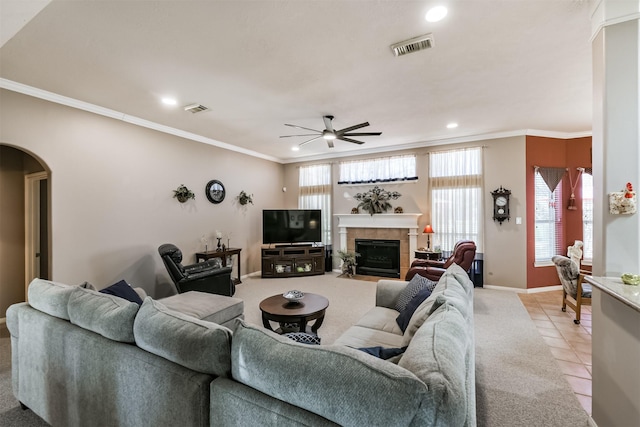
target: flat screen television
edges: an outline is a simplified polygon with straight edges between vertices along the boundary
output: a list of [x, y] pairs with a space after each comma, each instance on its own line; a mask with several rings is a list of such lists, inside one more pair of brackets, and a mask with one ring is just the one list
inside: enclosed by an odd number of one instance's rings
[[290, 244], [311, 243], [322, 242], [322, 237], [321, 210], [297, 209], [289, 210], [263, 210], [263, 244]]

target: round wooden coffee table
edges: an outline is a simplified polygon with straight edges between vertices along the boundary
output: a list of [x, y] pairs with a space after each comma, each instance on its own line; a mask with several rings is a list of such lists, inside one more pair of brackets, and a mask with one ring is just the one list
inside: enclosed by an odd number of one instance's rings
[[299, 324], [299, 332], [307, 332], [307, 322], [315, 319], [314, 324], [310, 327], [310, 331], [315, 335], [322, 324], [324, 319], [326, 309], [329, 305], [328, 299], [320, 295], [309, 293], [305, 293], [303, 298], [298, 302], [290, 302], [281, 295], [275, 295], [262, 300], [259, 307], [262, 312], [262, 318], [264, 327], [273, 331], [270, 321], [285, 323], [290, 323]]

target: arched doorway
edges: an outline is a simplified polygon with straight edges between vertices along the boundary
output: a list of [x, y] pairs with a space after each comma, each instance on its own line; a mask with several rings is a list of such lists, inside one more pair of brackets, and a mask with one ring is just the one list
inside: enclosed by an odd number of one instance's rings
[[7, 308], [14, 303], [26, 301], [26, 286], [34, 277], [49, 278], [51, 274], [50, 213], [50, 171], [44, 162], [32, 154], [12, 146], [0, 144], [0, 323], [4, 323]]

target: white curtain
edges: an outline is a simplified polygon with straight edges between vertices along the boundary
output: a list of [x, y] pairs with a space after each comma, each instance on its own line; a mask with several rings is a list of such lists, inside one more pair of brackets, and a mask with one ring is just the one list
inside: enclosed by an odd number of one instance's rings
[[301, 209], [322, 209], [322, 228], [323, 238], [322, 242], [325, 244], [331, 244], [331, 222], [332, 218], [331, 201], [332, 188], [331, 179], [331, 164], [314, 164], [316, 165], [302, 166], [299, 170], [299, 200], [298, 207]]
[[340, 175], [338, 180], [338, 184], [372, 183], [417, 180], [416, 171], [416, 155], [404, 155], [402, 156], [396, 156], [357, 160], [340, 162]]
[[484, 200], [482, 196], [483, 180], [483, 164], [481, 147], [460, 149], [429, 153], [429, 182], [431, 202], [431, 224], [434, 230], [432, 241], [438, 241], [443, 251], [451, 251], [458, 240], [471, 240], [475, 242], [479, 253], [483, 253], [483, 206]]

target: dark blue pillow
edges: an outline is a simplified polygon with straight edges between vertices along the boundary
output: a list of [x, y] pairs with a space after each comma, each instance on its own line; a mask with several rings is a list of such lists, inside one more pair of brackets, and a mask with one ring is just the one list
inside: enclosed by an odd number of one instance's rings
[[125, 280], [122, 280], [106, 288], [99, 291], [99, 292], [116, 296], [141, 305], [143, 302], [139, 295], [133, 289]]
[[375, 347], [358, 348], [359, 350], [372, 355], [381, 359], [386, 360], [398, 355], [403, 354], [407, 347], [407, 346], [400, 348], [386, 348], [379, 346]]
[[398, 325], [404, 334], [412, 316], [419, 305], [431, 295], [432, 291], [430, 288], [423, 288], [411, 299], [404, 310], [400, 312], [399, 316], [395, 319]]

